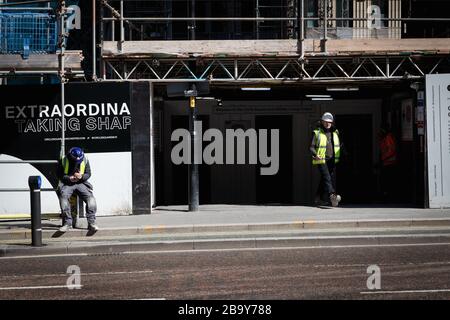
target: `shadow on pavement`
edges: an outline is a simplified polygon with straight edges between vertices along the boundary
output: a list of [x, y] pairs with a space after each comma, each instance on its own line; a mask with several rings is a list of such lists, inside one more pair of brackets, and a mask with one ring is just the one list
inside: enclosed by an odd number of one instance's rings
[[62, 232], [58, 230], [58, 231], [55, 232], [52, 236], [52, 238], [58, 238], [65, 234], [65, 232]]
[[86, 234], [87, 237], [93, 236], [97, 231], [93, 230], [88, 230], [88, 232]]
[[152, 210], [155, 211], [167, 211], [171, 212], [169, 211], [182, 212], [189, 212], [189, 210], [187, 209], [172, 209], [166, 208], [168, 209], [164, 208], [156, 208]]

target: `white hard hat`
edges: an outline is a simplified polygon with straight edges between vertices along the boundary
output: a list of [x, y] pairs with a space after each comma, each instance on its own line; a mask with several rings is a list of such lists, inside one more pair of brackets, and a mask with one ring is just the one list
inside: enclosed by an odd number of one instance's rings
[[325, 112], [322, 116], [321, 120], [327, 122], [332, 122], [330, 123], [334, 122], [334, 118], [332, 114], [328, 112]]

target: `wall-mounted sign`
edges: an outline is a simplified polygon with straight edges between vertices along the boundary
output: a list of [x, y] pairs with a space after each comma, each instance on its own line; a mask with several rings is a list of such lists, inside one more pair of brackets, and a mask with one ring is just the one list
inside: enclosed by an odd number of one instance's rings
[[425, 102], [424, 91], [418, 91], [417, 96], [416, 118], [416, 120], [417, 132], [419, 136], [423, 136], [425, 133], [424, 127], [425, 115]]
[[450, 74], [442, 74], [438, 75], [426, 75], [426, 108], [427, 130], [428, 160], [429, 201], [429, 206], [433, 208], [450, 207]]
[[[3, 137], [0, 141], [0, 153], [8, 154], [23, 159], [53, 159], [58, 156], [61, 142], [61, 132], [62, 126], [59, 85], [52, 85], [48, 86], [0, 86], [0, 131]], [[130, 104], [129, 83], [107, 83], [97, 84], [76, 83], [66, 85], [65, 96], [65, 106], [66, 146], [81, 145], [85, 148], [86, 152], [112, 152], [131, 151], [130, 143], [131, 110]]]
[[412, 108], [413, 100], [411, 99], [407, 99], [402, 101], [401, 108], [401, 122], [402, 136], [401, 134], [402, 141], [413, 141], [413, 106]]
[[[91, 164], [92, 174], [90, 181], [94, 186], [94, 193], [97, 199], [99, 215], [130, 212], [133, 204], [132, 193], [132, 157], [131, 150], [132, 114], [137, 109], [148, 110], [148, 100], [142, 100], [141, 105], [131, 103], [130, 83], [75, 83], [66, 85], [65, 96], [66, 150], [74, 145], [84, 148]], [[62, 122], [61, 118], [62, 108], [60, 104], [60, 85], [44, 85], [38, 86], [23, 85], [19, 86], [0, 86], [0, 160], [58, 160], [60, 151]], [[0, 188], [27, 188], [27, 174], [42, 175], [47, 187], [57, 187], [56, 165], [52, 164], [0, 164]], [[16, 193], [12, 194], [0, 193], [0, 213], [29, 213], [27, 193]], [[42, 212], [59, 212], [59, 206], [57, 198], [49, 192], [43, 192]]]

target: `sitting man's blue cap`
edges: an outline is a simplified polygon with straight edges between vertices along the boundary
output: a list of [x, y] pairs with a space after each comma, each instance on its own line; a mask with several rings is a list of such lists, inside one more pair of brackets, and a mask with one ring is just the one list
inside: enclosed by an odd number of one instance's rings
[[80, 163], [83, 161], [84, 157], [84, 153], [82, 149], [78, 147], [73, 147], [69, 150], [68, 155], [70, 160], [76, 162], [76, 163]]

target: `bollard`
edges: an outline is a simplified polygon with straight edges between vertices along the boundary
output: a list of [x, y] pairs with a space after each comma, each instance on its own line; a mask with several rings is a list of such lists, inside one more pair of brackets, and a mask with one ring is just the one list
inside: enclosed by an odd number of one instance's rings
[[30, 191], [31, 220], [32, 238], [32, 246], [38, 247], [42, 246], [42, 238], [41, 215], [41, 185], [42, 181], [40, 176], [30, 176], [28, 180]]

